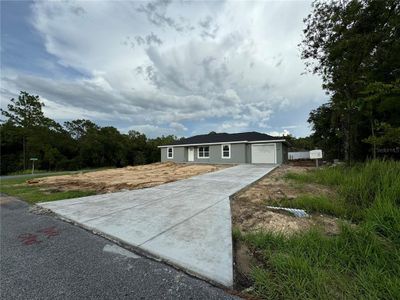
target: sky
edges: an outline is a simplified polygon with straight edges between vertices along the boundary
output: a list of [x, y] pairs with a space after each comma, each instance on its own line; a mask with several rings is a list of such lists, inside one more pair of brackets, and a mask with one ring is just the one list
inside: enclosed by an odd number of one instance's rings
[[304, 74], [305, 68], [298, 45], [302, 39], [303, 19], [312, 10], [310, 1], [171, 1], [167, 0], [147, 1], [1, 1], [1, 107], [5, 108], [11, 98], [16, 98], [21, 90], [40, 96], [45, 105], [44, 111], [47, 116], [61, 122], [77, 119], [89, 119], [102, 126], [114, 126], [122, 132], [137, 130], [151, 137], [171, 134], [181, 137], [212, 132], [230, 132], [257, 131], [274, 135], [290, 134], [300, 137], [311, 133], [307, 120], [309, 112], [328, 100], [318, 75]]

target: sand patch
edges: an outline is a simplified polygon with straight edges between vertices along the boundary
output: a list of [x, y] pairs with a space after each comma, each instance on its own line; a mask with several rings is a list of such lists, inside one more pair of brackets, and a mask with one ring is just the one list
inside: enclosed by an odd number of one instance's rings
[[171, 162], [165, 163], [158, 163], [114, 169], [68, 175], [46, 177], [27, 180], [27, 184], [41, 186], [43, 190], [50, 193], [56, 191], [87, 190], [95, 191], [99, 193], [113, 192], [121, 190], [132, 190], [156, 186], [161, 184], [175, 181], [210, 172], [216, 171], [231, 166], [228, 165], [192, 164], [179, 164]]

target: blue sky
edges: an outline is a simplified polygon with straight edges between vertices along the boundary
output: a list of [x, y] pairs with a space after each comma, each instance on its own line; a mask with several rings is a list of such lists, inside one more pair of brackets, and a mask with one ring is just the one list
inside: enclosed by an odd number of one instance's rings
[[59, 1], [51, 2], [1, 1], [1, 107], [5, 108], [10, 98], [17, 96], [20, 90], [40, 95], [46, 105], [45, 114], [61, 122], [78, 118], [88, 118], [103, 126], [112, 125], [125, 132], [131, 129], [141, 131], [152, 137], [164, 134], [187, 136], [215, 131], [222, 132], [259, 131], [276, 135], [289, 132], [297, 136], [309, 135], [310, 129], [307, 120], [309, 111], [327, 100], [317, 76], [303, 73], [305, 68], [297, 45], [301, 40], [302, 20], [310, 11], [310, 2], [293, 1], [199, 2], [158, 0], [145, 2], [111, 1]]

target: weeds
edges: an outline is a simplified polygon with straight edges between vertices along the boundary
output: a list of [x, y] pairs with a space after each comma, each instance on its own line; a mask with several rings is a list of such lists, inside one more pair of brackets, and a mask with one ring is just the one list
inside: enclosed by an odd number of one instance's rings
[[285, 207], [298, 208], [302, 208], [309, 212], [318, 212], [326, 214], [333, 215], [337, 217], [346, 217], [346, 210], [345, 208], [339, 199], [330, 199], [326, 196], [316, 196], [304, 195], [298, 197], [294, 199], [285, 199], [280, 201], [280, 206]]
[[253, 277], [256, 294], [262, 298], [295, 299], [323, 299], [327, 298], [342, 299], [378, 298], [383, 299], [400, 299], [400, 210], [400, 162], [376, 160], [350, 167], [323, 168], [302, 174], [287, 174], [287, 179], [302, 183], [315, 183], [332, 187], [337, 191], [338, 199], [332, 199], [325, 196], [305, 196], [281, 202], [286, 206], [301, 207], [307, 210], [332, 214], [343, 218], [347, 217], [358, 222], [357, 226], [342, 224], [340, 234], [328, 237], [316, 229], [290, 236], [268, 232], [260, 232], [243, 235], [236, 233], [247, 245], [262, 253], [262, 266], [253, 270]]

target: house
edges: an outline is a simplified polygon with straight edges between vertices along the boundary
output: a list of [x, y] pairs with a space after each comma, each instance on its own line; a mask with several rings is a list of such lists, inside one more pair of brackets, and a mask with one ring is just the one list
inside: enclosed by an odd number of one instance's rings
[[288, 143], [284, 138], [272, 136], [257, 132], [245, 132], [241, 133], [213, 133], [202, 135], [198, 135], [180, 140], [168, 145], [159, 146], [161, 149], [161, 162], [171, 161], [180, 163], [184, 162], [205, 163], [214, 163], [218, 164], [229, 163], [237, 164], [250, 163], [262, 163], [281, 164], [287, 161], [288, 157]]

